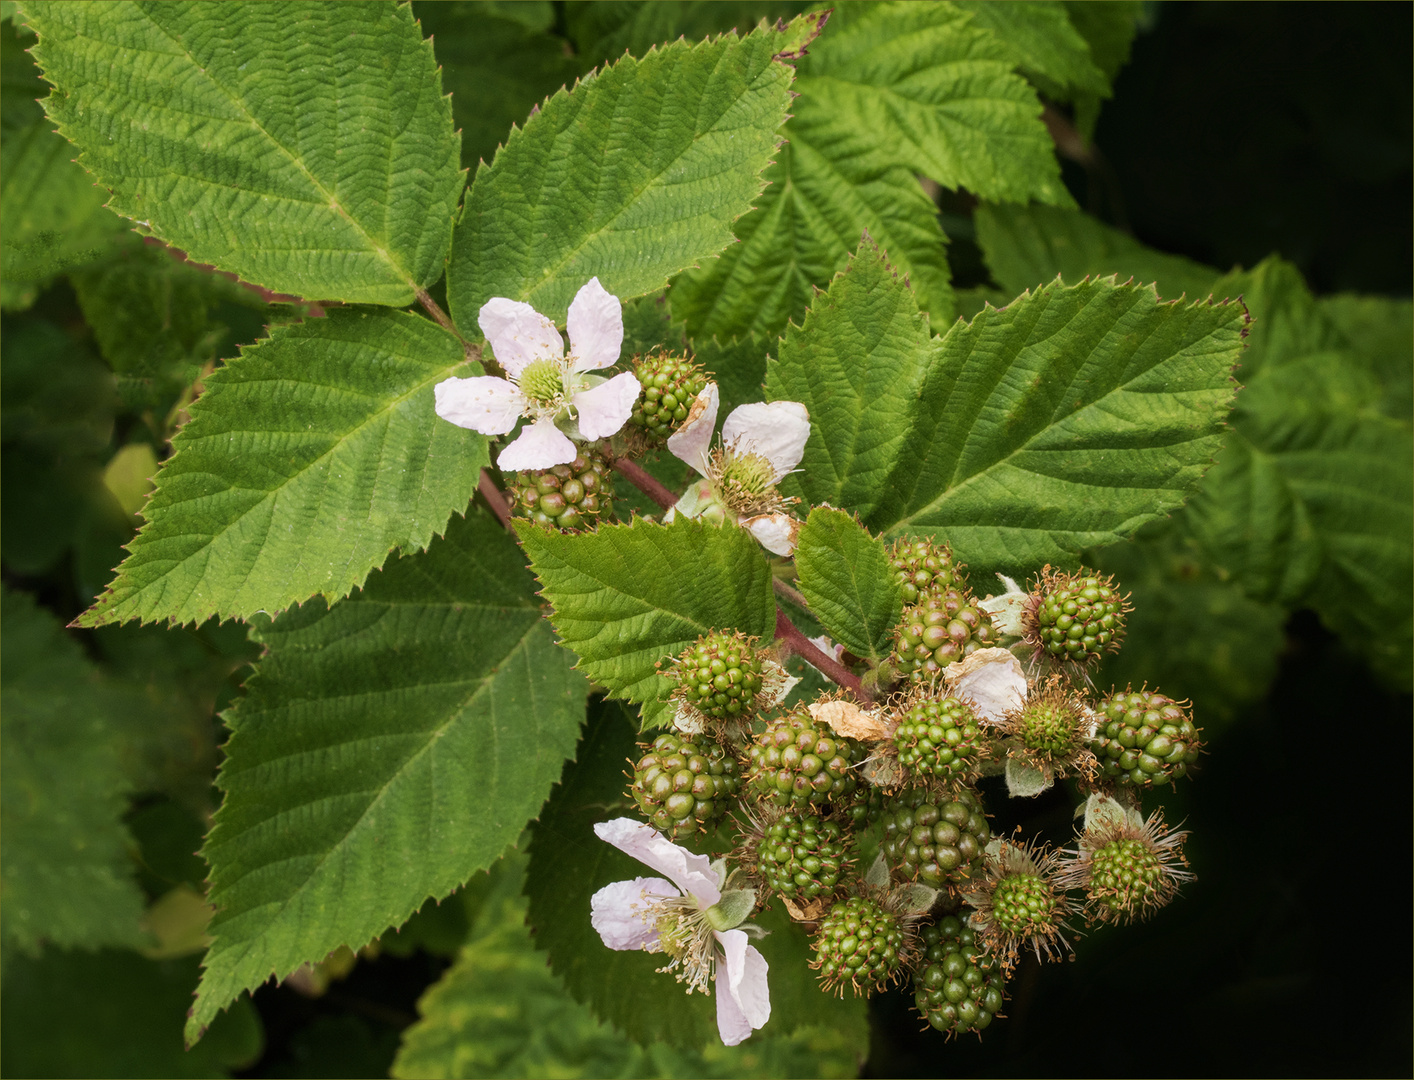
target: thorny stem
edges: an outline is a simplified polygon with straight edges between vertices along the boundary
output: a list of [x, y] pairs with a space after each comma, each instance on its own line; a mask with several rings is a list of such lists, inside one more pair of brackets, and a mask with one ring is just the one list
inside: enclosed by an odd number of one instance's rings
[[811, 642], [791, 621], [784, 611], [778, 605], [775, 635], [782, 652], [782, 660], [791, 654], [798, 655], [839, 685], [851, 691], [859, 699], [866, 702], [870, 699], [863, 687], [861, 680]]
[[617, 458], [613, 464], [613, 468], [626, 478], [663, 509], [670, 509], [676, 504], [677, 499], [672, 492], [635, 462], [626, 458]]
[[511, 512], [504, 495], [497, 486], [487, 470], [482, 468], [478, 484], [478, 491], [486, 501], [493, 512], [507, 530], [511, 529]]
[[803, 594], [778, 577], [773, 577], [772, 581], [773, 589], [779, 596], [802, 609], [809, 610], [809, 603]]

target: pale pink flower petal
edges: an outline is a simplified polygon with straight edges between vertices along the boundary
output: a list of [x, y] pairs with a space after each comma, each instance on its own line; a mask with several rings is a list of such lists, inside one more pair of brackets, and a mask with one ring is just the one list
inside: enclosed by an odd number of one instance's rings
[[564, 341], [552, 321], [537, 312], [528, 304], [498, 297], [490, 300], [479, 310], [478, 323], [499, 364], [510, 378], [517, 379], [526, 366], [533, 361], [547, 359], [560, 360], [564, 355]]
[[695, 399], [687, 418], [667, 441], [669, 451], [696, 470], [699, 474], [705, 476], [708, 470], [708, 452], [715, 428], [719, 404], [719, 391], [716, 382], [709, 382]]
[[596, 386], [576, 393], [570, 403], [577, 410], [579, 432], [588, 440], [606, 438], [618, 432], [629, 419], [642, 387], [633, 373], [621, 373]]
[[747, 934], [739, 929], [715, 933], [725, 958], [719, 962], [716, 973], [719, 1035], [726, 1046], [737, 1045], [768, 1022], [771, 1012], [767, 979], [768, 965], [761, 953], [749, 944]]
[[503, 379], [488, 375], [466, 378], [450, 378], [439, 383], [434, 387], [435, 411], [438, 416], [461, 427], [477, 431], [485, 435], [502, 435], [513, 430], [528, 401], [517, 387]]
[[802, 523], [788, 514], [777, 512], [743, 519], [739, 521], [763, 547], [777, 555], [790, 556], [794, 553], [800, 528]]
[[552, 419], [545, 418], [525, 427], [519, 436], [502, 450], [497, 458], [497, 466], [504, 471], [511, 472], [525, 470], [546, 469], [558, 464], [567, 464], [573, 462], [578, 452], [573, 442], [556, 427]]
[[717, 903], [721, 899], [720, 881], [706, 856], [694, 854], [673, 844], [650, 827], [628, 818], [619, 818], [593, 826], [598, 837], [667, 877], [685, 893], [689, 893], [705, 908]]
[[567, 328], [572, 354], [572, 370], [579, 373], [612, 365], [619, 359], [624, 335], [620, 300], [603, 289], [596, 275], [580, 289], [568, 310]]
[[609, 948], [622, 951], [644, 949], [657, 942], [658, 932], [651, 908], [654, 898], [679, 897], [681, 892], [671, 883], [660, 878], [640, 877], [631, 880], [615, 882], [597, 891], [591, 898], [591, 924]]
[[998, 648], [978, 649], [961, 661], [948, 665], [944, 670], [944, 680], [954, 694], [971, 702], [980, 719], [990, 723], [1000, 723], [1006, 714], [1020, 708], [1027, 696], [1027, 681], [1019, 660], [1009, 650]]
[[739, 453], [755, 453], [765, 458], [774, 468], [776, 482], [793, 470], [801, 460], [810, 431], [808, 410], [800, 402], [779, 401], [768, 403], [752, 403], [738, 407], [728, 417], [723, 426], [722, 445]]

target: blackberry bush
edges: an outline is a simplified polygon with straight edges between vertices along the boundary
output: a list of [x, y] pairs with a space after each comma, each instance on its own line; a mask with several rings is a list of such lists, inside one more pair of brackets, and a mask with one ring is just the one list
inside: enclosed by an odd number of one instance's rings
[[809, 813], [788, 810], [763, 824], [754, 844], [754, 865], [757, 877], [781, 897], [804, 901], [832, 897], [847, 876], [849, 838], [840, 823]]
[[688, 358], [664, 352], [654, 352], [633, 360], [633, 370], [644, 391], [634, 406], [629, 422], [645, 443], [655, 446], [662, 444], [687, 417], [694, 400], [707, 384], [708, 377], [701, 367]]
[[766, 680], [766, 661], [755, 646], [755, 640], [738, 633], [714, 630], [683, 652], [667, 672], [667, 677], [677, 684], [674, 697], [708, 719], [719, 724], [731, 721], [749, 721], [754, 717]]
[[978, 606], [975, 598], [964, 589], [949, 587], [936, 594], [929, 594], [918, 604], [906, 609], [896, 632], [895, 647], [891, 660], [897, 672], [917, 684], [928, 683], [946, 667], [975, 651], [996, 644], [997, 636], [989, 616]]

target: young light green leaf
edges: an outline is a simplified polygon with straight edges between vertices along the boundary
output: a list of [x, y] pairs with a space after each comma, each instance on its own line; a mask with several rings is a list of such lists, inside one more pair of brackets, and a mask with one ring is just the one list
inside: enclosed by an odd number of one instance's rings
[[793, 117], [784, 130], [789, 140], [766, 175], [769, 185], [735, 231], [738, 241], [717, 260], [676, 278], [670, 296], [675, 317], [685, 319], [691, 336], [736, 337], [746, 333], [773, 335], [804, 316], [816, 288], [824, 286], [844, 265], [865, 231], [890, 252], [915, 288], [918, 303], [943, 325], [952, 318], [953, 300], [945, 244], [936, 209], [911, 169], [870, 156], [841, 153], [829, 116], [806, 88], [793, 104]]
[[770, 641], [776, 621], [770, 570], [755, 540], [743, 528], [712, 526], [679, 518], [666, 527], [638, 519], [628, 525], [606, 525], [589, 534], [565, 534], [521, 523], [517, 531], [552, 609], [550, 617], [562, 643], [581, 657], [577, 668], [615, 695], [632, 702], [664, 702], [672, 685], [656, 668], [660, 662], [671, 660], [699, 637], [715, 629], [735, 629]]
[[211, 615], [248, 617], [258, 612], [278, 612], [317, 594], [334, 601], [358, 586], [392, 549], [421, 550], [470, 499], [487, 456], [485, 438], [440, 420], [434, 413], [433, 386], [465, 362], [456, 338], [427, 320], [408, 314], [343, 309], [301, 324], [284, 326], [212, 375], [179, 435], [144, 513], [147, 519], [109, 589], [79, 621], [85, 626], [136, 619], [201, 622]]
[[949, 188], [963, 187], [985, 199], [1024, 202], [1030, 199], [1067, 206], [1073, 202], [1061, 181], [1051, 139], [1040, 119], [1042, 108], [1033, 89], [1011, 70], [1016, 61], [1001, 41], [953, 4], [894, 3], [837, 6], [826, 33], [814, 44], [800, 67], [801, 93], [811, 97], [831, 123], [816, 138], [835, 160], [871, 156], [883, 163], [900, 164]]
[[[440, 276], [464, 179], [458, 164], [458, 139], [430, 45], [421, 38], [408, 6], [385, 3], [311, 5], [245, 2], [140, 4], [126, 1], [93, 5], [39, 2], [25, 4], [26, 18], [40, 36], [34, 54], [55, 92], [45, 102], [50, 116], [83, 154], [79, 162], [113, 192], [109, 207], [193, 257], [276, 291], [314, 298], [401, 306]], [[330, 63], [330, 43], [339, 42], [339, 63]]]
[[1092, 59], [1089, 45], [1072, 24], [1064, 4], [1056, 0], [1004, 4], [957, 0], [956, 6], [972, 15], [973, 25], [989, 29], [1015, 59], [1017, 67], [1054, 101], [1069, 101], [1078, 94], [1110, 97], [1109, 81]]
[[[597, 1016], [642, 1044], [657, 1040], [679, 1047], [700, 1047], [719, 1042], [715, 1017], [716, 1001], [701, 994], [688, 995], [669, 975], [655, 971], [665, 963], [661, 954], [608, 950], [590, 923], [590, 897], [604, 885], [653, 873], [641, 864], [594, 836], [593, 824], [626, 814], [628, 805], [623, 800], [625, 759], [636, 752], [633, 726], [622, 705], [607, 702], [591, 711], [585, 737], [532, 832], [526, 890], [536, 946], [549, 954], [550, 966], [574, 998], [589, 1005]], [[852, 995], [842, 1000], [823, 992], [808, 965], [807, 934], [777, 910], [755, 920], [772, 932], [753, 944], [768, 961], [771, 1021], [739, 1049], [745, 1050], [763, 1036], [787, 1035], [809, 1025], [830, 1027], [846, 1036], [846, 1046], [861, 1048], [868, 1043], [865, 1001]]]
[[515, 546], [490, 516], [477, 513], [457, 522], [426, 553], [399, 558], [357, 595], [329, 609], [317, 601], [263, 626], [257, 634], [269, 650], [247, 687], [247, 696], [227, 718], [233, 732], [218, 782], [226, 794], [204, 852], [211, 866], [212, 945], [187, 1034], [191, 1042], [236, 995], [346, 945], [355, 949], [408, 918], [428, 897], [442, 897], [497, 859], [540, 807], [577, 738], [587, 688], [553, 640]]
[[454, 319], [465, 333], [475, 333], [479, 308], [493, 296], [523, 301], [561, 322], [575, 293], [593, 275], [622, 300], [661, 290], [671, 275], [717, 253], [731, 241], [731, 226], [763, 189], [762, 173], [773, 156], [788, 103], [793, 69], [773, 56], [780, 44], [777, 33], [762, 29], [740, 40], [730, 36], [692, 46], [679, 40], [638, 60], [627, 57], [550, 98], [522, 129], [513, 131], [493, 162], [479, 168], [454, 237], [447, 289]]
[[[1212, 459], [1232, 392], [1230, 370], [1238, 355], [1247, 314], [1240, 304], [1161, 304], [1152, 289], [1093, 280], [1070, 288], [1054, 283], [929, 339], [903, 284], [889, 277], [879, 256], [862, 254], [816, 303], [804, 327], [790, 332], [767, 376], [770, 398], [802, 400], [812, 412], [812, 431], [794, 488], [812, 503], [826, 502], [859, 512], [867, 528], [888, 532], [941, 534], [975, 573], [1024, 572], [1044, 563], [1073, 564], [1080, 549], [1113, 539], [1178, 506]], [[868, 402], [866, 414], [852, 400]]]
[[982, 204], [974, 216], [977, 238], [992, 274], [1009, 296], [1052, 281], [1059, 275], [1071, 285], [1086, 277], [1116, 276], [1122, 282], [1131, 279], [1141, 284], [1154, 283], [1161, 298], [1171, 301], [1185, 296], [1191, 301], [1213, 296], [1238, 296], [1241, 290], [1214, 291], [1219, 272], [1186, 258], [1155, 251], [1078, 210], [1035, 205], [1026, 207]]
[[59, 621], [24, 594], [0, 588], [3, 653], [0, 657], [0, 796], [3, 800], [3, 827], [0, 831], [0, 890], [4, 895], [2, 931], [5, 942], [34, 953], [45, 943], [62, 947], [137, 946], [144, 941], [139, 925], [143, 902], [128, 854], [131, 841], [123, 822], [128, 784], [123, 772], [111, 697], [76, 642], [66, 636]]
[[829, 635], [859, 657], [880, 661], [891, 652], [893, 631], [901, 615], [902, 599], [883, 544], [868, 534], [849, 513], [824, 507], [815, 507], [799, 533], [795, 559], [801, 589]]

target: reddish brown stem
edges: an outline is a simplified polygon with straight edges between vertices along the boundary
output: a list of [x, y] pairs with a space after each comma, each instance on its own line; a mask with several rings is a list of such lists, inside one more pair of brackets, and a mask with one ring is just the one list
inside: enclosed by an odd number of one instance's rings
[[454, 324], [426, 290], [418, 289], [415, 292], [416, 299], [435, 321], [445, 329], [456, 335], [460, 340], [460, 335]]
[[810, 641], [791, 621], [784, 610], [777, 606], [776, 639], [782, 650], [783, 656], [791, 654], [798, 655], [839, 685], [851, 691], [861, 701], [869, 700], [860, 679]]
[[505, 528], [511, 529], [511, 512], [504, 495], [497, 486], [487, 470], [483, 469], [480, 474], [478, 485], [478, 491]]
[[670, 509], [677, 503], [677, 497], [671, 491], [634, 461], [624, 458], [618, 458], [613, 464], [613, 468], [624, 476], [663, 509]]

